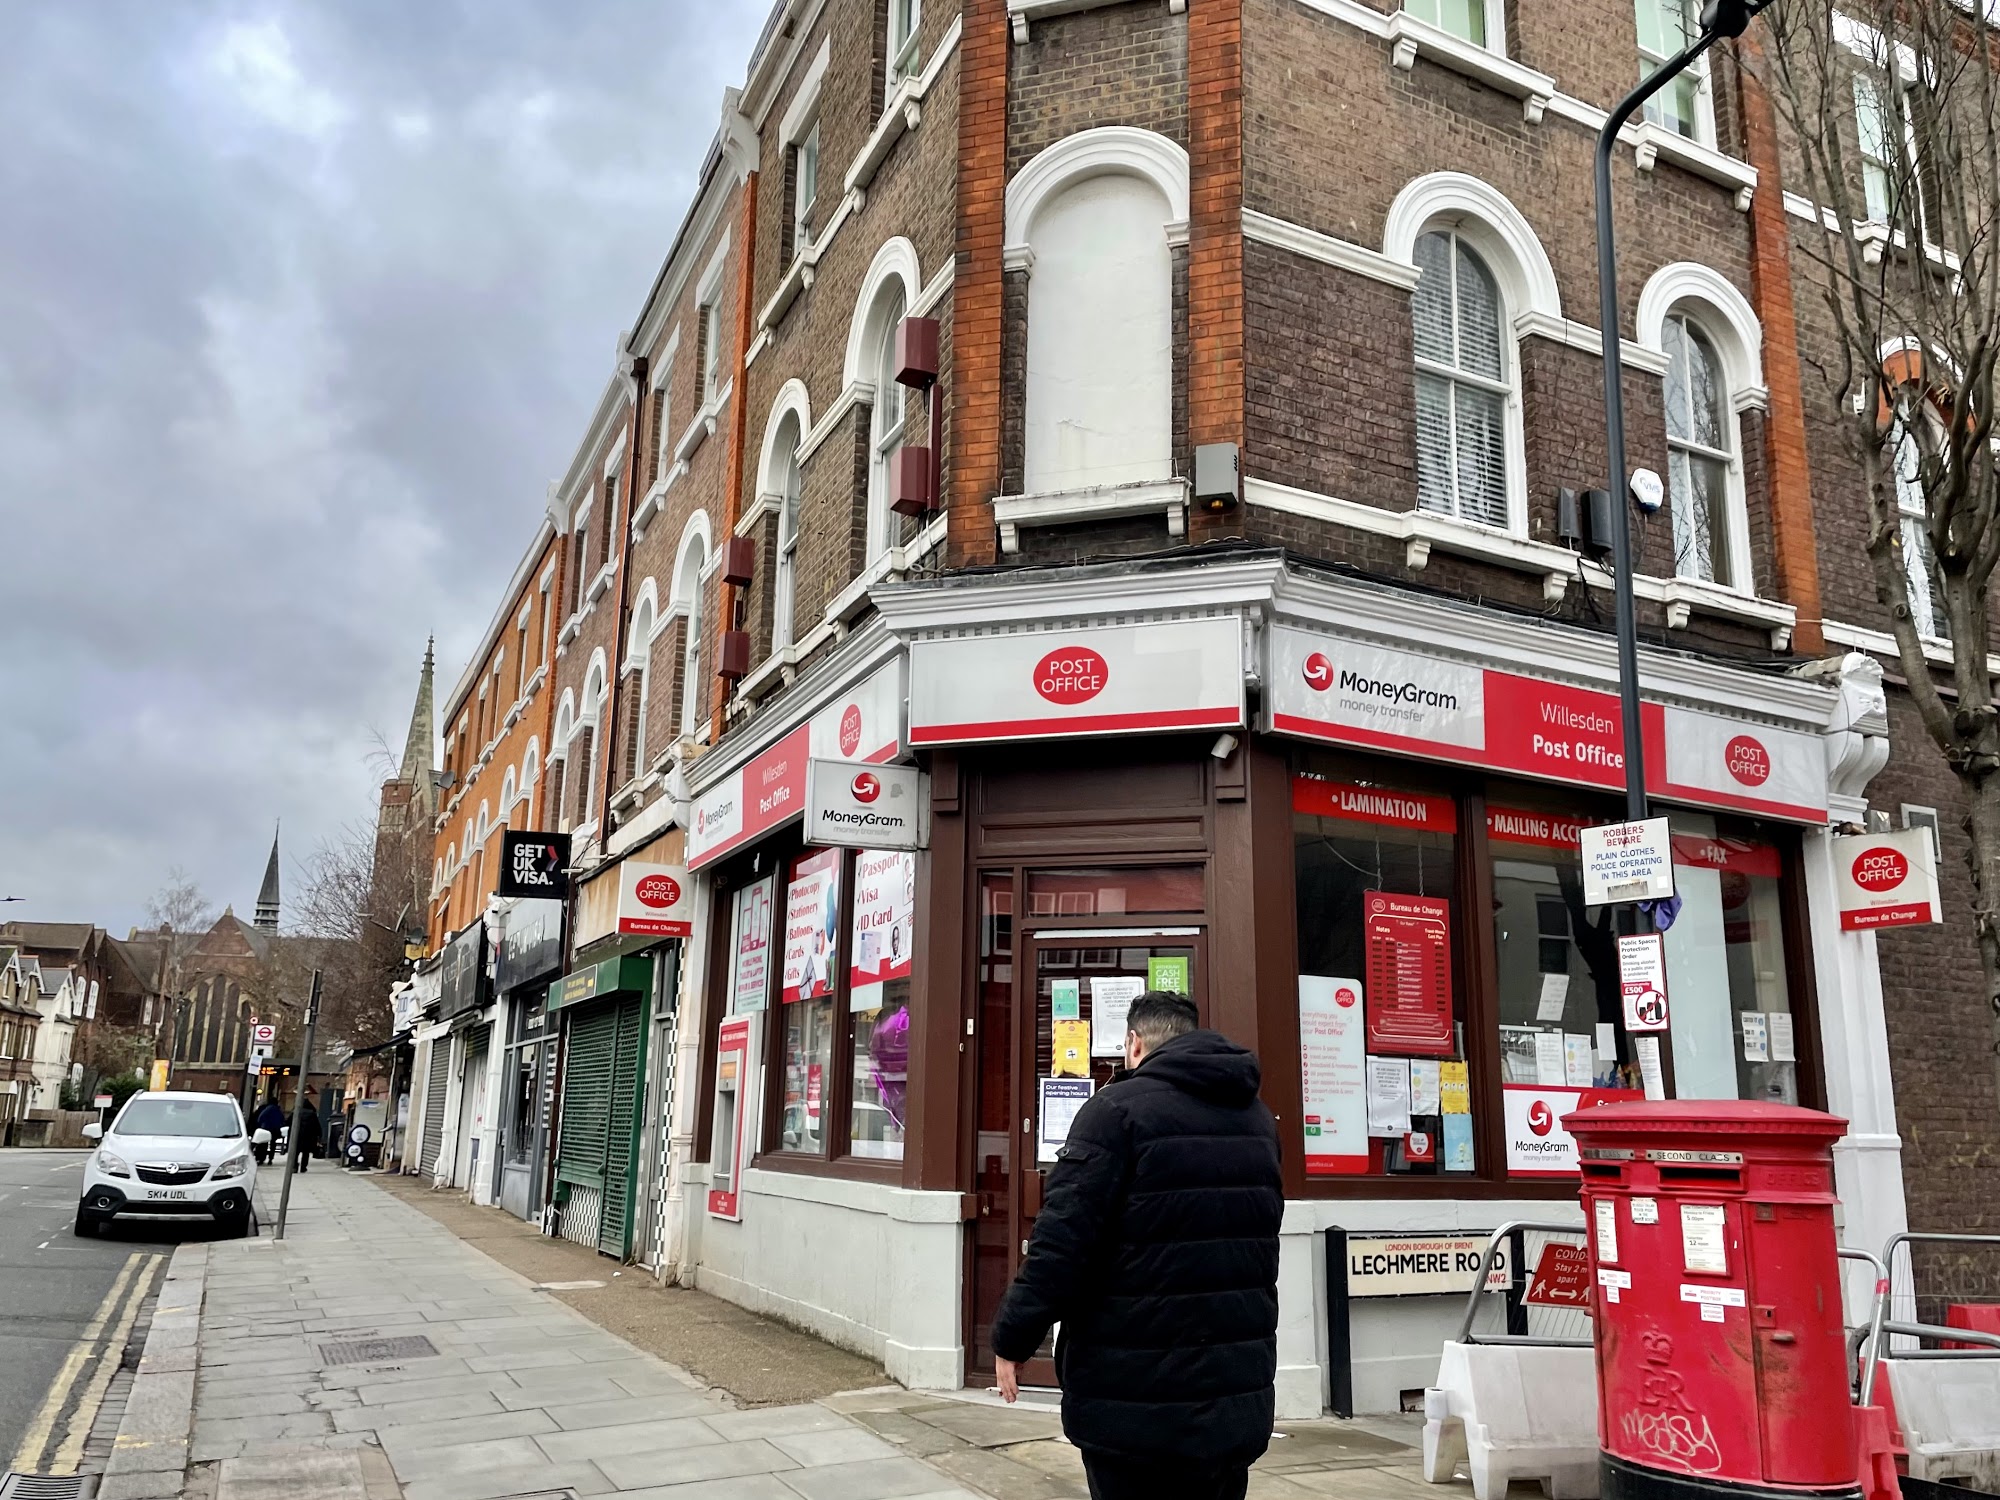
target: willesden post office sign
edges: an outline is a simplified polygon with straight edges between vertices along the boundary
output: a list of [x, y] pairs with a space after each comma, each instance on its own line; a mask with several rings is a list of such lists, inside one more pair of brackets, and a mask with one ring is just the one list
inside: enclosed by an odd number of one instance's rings
[[[1347, 1243], [1349, 1297], [1368, 1297], [1431, 1294], [1464, 1294], [1470, 1291], [1490, 1236], [1483, 1234], [1421, 1236], [1349, 1236]], [[1503, 1241], [1485, 1289], [1504, 1292], [1513, 1278], [1509, 1246]]]

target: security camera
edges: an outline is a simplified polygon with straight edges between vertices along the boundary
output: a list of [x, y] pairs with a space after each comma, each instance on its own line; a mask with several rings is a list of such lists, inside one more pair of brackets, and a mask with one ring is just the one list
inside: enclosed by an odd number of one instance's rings
[[1640, 468], [1633, 471], [1630, 477], [1630, 490], [1633, 500], [1644, 513], [1653, 514], [1661, 509], [1665, 498], [1665, 487], [1660, 475], [1648, 468]]
[[1211, 756], [1219, 761], [1225, 761], [1234, 753], [1240, 741], [1237, 736], [1229, 733], [1219, 735], [1210, 750]]

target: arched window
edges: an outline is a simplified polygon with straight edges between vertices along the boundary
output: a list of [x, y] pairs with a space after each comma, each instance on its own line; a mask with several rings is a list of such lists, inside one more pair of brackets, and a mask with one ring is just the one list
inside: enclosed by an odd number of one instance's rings
[[570, 825], [569, 810], [569, 791], [573, 778], [569, 750], [574, 724], [574, 706], [566, 691], [558, 708], [550, 751], [551, 786], [544, 800], [545, 816], [554, 822], [557, 831], [566, 831]]
[[772, 622], [772, 650], [777, 651], [793, 643], [802, 474], [799, 458], [800, 435], [796, 414], [788, 414], [779, 437], [783, 468], [778, 496], [774, 551]]
[[702, 572], [706, 562], [707, 549], [705, 539], [698, 535], [690, 538], [685, 546], [674, 590], [675, 601], [686, 610], [681, 675], [680, 733], [684, 736], [697, 736], [703, 696], [701, 689], [702, 665]]
[[644, 772], [646, 765], [651, 653], [655, 616], [652, 598], [644, 598], [636, 608], [629, 631], [627, 660], [623, 675], [622, 724], [623, 752], [620, 774], [621, 784], [629, 782]]
[[531, 740], [524, 756], [519, 786], [519, 796], [523, 807], [519, 826], [529, 828], [536, 827], [535, 806], [535, 793], [540, 767], [538, 742]]
[[1510, 524], [1508, 411], [1512, 395], [1512, 346], [1499, 287], [1484, 258], [1453, 229], [1426, 231], [1415, 243], [1415, 262], [1421, 275], [1413, 296], [1419, 506], [1426, 510], [1503, 529]]
[[1677, 309], [1666, 318], [1662, 337], [1669, 360], [1665, 394], [1669, 450], [1669, 485], [1676, 574], [1732, 586], [1743, 583], [1731, 540], [1732, 493], [1735, 487], [1734, 427], [1722, 359], [1713, 342], [1683, 310]]
[[901, 283], [892, 282], [882, 290], [871, 319], [875, 332], [870, 378], [875, 386], [871, 418], [867, 529], [867, 552], [870, 562], [899, 540], [901, 518], [889, 509], [892, 464], [906, 437], [909, 389], [895, 382], [894, 344], [896, 328], [905, 315], [907, 304]]
[[1168, 479], [1172, 474], [1173, 246], [1187, 222], [1187, 158], [1180, 146], [1152, 132], [1125, 127], [1100, 127], [1057, 141], [1023, 168], [1007, 189], [1006, 244], [1010, 266], [1028, 271], [1024, 490], [1041, 493]]
[[510, 766], [504, 773], [500, 797], [498, 821], [502, 828], [509, 826], [511, 811], [517, 799], [517, 787], [516, 770]]
[[591, 821], [595, 790], [599, 785], [604, 702], [606, 697], [606, 672], [601, 654], [593, 660], [587, 673], [571, 749], [572, 772], [570, 778], [575, 786], [574, 822], [585, 825]]

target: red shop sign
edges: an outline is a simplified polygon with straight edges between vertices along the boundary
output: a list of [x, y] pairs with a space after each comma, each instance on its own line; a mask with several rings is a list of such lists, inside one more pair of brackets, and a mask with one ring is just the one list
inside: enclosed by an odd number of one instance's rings
[[1366, 939], [1366, 1037], [1369, 1051], [1404, 1054], [1449, 1055], [1454, 1052], [1449, 904], [1441, 898], [1371, 890], [1364, 898], [1364, 927]]
[[1293, 777], [1293, 807], [1295, 812], [1435, 832], [1455, 832], [1456, 812], [1454, 801], [1447, 797], [1360, 785], [1308, 776]]
[[1488, 807], [1488, 837], [1495, 841], [1562, 849], [1575, 853], [1579, 851], [1581, 830], [1606, 820], [1576, 818], [1541, 812], [1493, 806]]
[[1589, 1253], [1585, 1246], [1552, 1241], [1544, 1246], [1523, 1300], [1527, 1304], [1560, 1307], [1588, 1307], [1590, 1279]]

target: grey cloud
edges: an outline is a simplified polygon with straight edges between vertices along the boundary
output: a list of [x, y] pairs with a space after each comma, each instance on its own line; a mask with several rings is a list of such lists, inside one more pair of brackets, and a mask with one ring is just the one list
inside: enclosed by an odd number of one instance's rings
[[0, 893], [34, 897], [21, 915], [129, 924], [171, 864], [185, 865], [217, 900], [249, 906], [274, 816], [292, 853], [372, 807], [371, 729], [399, 744], [425, 634], [435, 629], [446, 677], [465, 659], [533, 525], [547, 479], [563, 468], [688, 199], [727, 84], [737, 82], [764, 12], [759, 3], [364, 3], [171, 5], [16, 6], [0, 84], [0, 580]]

